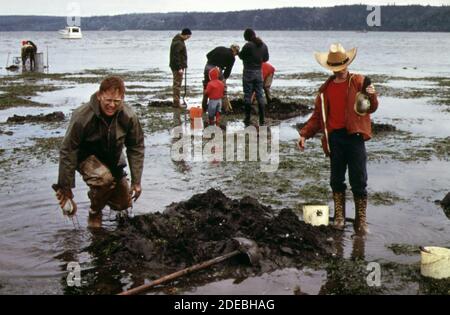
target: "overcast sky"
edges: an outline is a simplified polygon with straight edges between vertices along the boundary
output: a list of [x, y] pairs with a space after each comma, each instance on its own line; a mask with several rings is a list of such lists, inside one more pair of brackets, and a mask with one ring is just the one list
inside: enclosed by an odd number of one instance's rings
[[294, 6], [307, 7], [318, 6], [329, 6], [345, 4], [358, 4], [362, 2], [375, 5], [389, 4], [406, 5], [404, 4], [441, 5], [450, 5], [450, 0], [398, 0], [394, 1], [376, 0], [370, 0], [344, 1], [336, 0], [332, 1], [318, 0], [228, 0], [221, 1], [217, 0], [135, 0], [80, 0], [76, 1], [70, 0], [0, 0], [0, 15], [48, 15], [67, 16], [71, 12], [76, 11], [76, 7], [72, 6], [69, 10], [70, 3], [77, 3], [80, 10], [81, 16], [104, 15], [113, 15], [129, 13], [165, 12], [184, 11], [214, 11], [212, 12], [285, 7]]

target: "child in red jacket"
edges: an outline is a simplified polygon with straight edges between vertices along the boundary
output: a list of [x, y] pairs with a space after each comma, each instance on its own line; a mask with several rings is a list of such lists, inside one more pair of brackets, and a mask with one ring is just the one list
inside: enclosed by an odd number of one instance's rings
[[217, 67], [210, 69], [209, 76], [210, 80], [204, 92], [205, 96], [209, 99], [208, 104], [208, 110], [207, 108], [208, 113], [209, 125], [213, 125], [214, 123], [219, 126], [220, 119], [220, 115], [222, 104], [222, 99], [224, 96], [224, 83], [219, 79], [220, 73], [220, 69]]
[[[271, 93], [270, 91], [273, 81], [274, 74], [276, 70], [273, 65], [267, 62], [263, 62], [261, 67], [262, 71], [263, 83], [263, 89], [265, 93], [267, 103], [270, 103], [272, 100]], [[252, 104], [254, 104], [256, 99], [256, 95], [257, 94], [253, 93], [252, 98]]]
[[266, 62], [262, 64], [262, 65], [263, 85], [264, 83], [263, 88], [266, 96], [267, 102], [270, 103], [272, 99], [271, 96], [270, 89], [272, 84], [275, 71], [275, 69], [270, 63]]

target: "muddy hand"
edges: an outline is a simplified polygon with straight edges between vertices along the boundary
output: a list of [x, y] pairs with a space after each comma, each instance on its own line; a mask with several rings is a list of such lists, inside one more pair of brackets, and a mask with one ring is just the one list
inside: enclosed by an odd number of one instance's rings
[[376, 91], [374, 85], [370, 84], [372, 85], [369, 85], [366, 89], [367, 94], [368, 94], [372, 95], [376, 93]]
[[58, 201], [61, 208], [64, 206], [68, 199], [61, 190], [60, 188], [56, 193], [56, 197]]
[[299, 149], [299, 150], [304, 151], [305, 147], [305, 145], [306, 139], [304, 137], [300, 137], [299, 141], [298, 141], [297, 145]]
[[131, 197], [135, 203], [140, 196], [142, 191], [141, 185], [139, 184], [133, 184], [131, 188]]

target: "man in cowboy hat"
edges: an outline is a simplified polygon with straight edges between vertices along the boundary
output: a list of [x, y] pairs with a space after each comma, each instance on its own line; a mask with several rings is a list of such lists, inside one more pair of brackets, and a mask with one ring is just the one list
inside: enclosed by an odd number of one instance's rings
[[[330, 157], [331, 165], [331, 175], [330, 182], [332, 190], [335, 209], [334, 225], [338, 228], [343, 229], [345, 225], [345, 174], [348, 166], [349, 172], [349, 179], [355, 202], [355, 233], [364, 234], [368, 232], [366, 219], [367, 199], [367, 175], [366, 166], [367, 158], [365, 142], [371, 138], [371, 124], [370, 113], [377, 111], [378, 103], [376, 92], [373, 86], [364, 87], [365, 78], [361, 75], [349, 73], [348, 67], [354, 60], [357, 52], [356, 48], [346, 51], [341, 44], [337, 43], [331, 45], [329, 52], [325, 53], [315, 53], [315, 57], [319, 64], [335, 73], [320, 87], [315, 103], [315, 110], [311, 117], [300, 131], [300, 139], [298, 145], [302, 151], [305, 147], [305, 141], [320, 131], [325, 132], [321, 142], [326, 155]], [[356, 104], [357, 96], [362, 93], [366, 95], [370, 104], [365, 112], [359, 112]]]

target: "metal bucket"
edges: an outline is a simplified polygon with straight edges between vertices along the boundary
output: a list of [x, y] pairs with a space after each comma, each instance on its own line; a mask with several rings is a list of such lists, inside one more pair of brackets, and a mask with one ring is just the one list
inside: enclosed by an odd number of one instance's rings
[[[44, 72], [46, 68], [46, 65], [44, 59], [44, 53], [42, 52], [35, 54], [35, 67], [34, 71], [37, 72]], [[20, 57], [13, 57], [13, 61], [12, 59], [13, 65], [14, 65], [18, 67], [22, 67], [22, 58]], [[31, 60], [27, 59], [26, 64], [27, 69], [31, 68], [30, 67], [30, 61]]]

